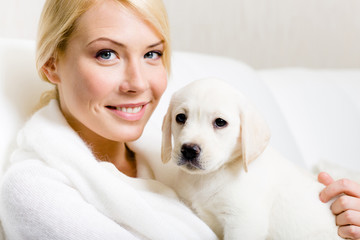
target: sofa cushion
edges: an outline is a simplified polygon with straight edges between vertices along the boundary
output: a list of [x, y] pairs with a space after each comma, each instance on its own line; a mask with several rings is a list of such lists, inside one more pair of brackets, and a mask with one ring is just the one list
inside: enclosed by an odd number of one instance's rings
[[[335, 164], [347, 169], [359, 171], [360, 167], [360, 150], [359, 152], [360, 141], [360, 69], [331, 69], [315, 70], [299, 68], [290, 68], [288, 69], [275, 69], [258, 71], [261, 77], [270, 88], [279, 106], [302, 153], [307, 167], [322, 166], [320, 170], [327, 170], [325, 166]], [[328, 161], [330, 164], [323, 163]]]

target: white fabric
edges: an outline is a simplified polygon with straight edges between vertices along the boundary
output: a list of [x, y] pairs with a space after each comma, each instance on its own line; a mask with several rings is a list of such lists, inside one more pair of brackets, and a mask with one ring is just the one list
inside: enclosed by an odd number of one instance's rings
[[142, 239], [217, 239], [211, 230], [177, 199], [173, 191], [164, 185], [156, 181], [137, 178], [130, 178], [120, 172], [110, 163], [98, 162], [85, 144], [66, 122], [58, 107], [57, 101], [53, 100], [49, 105], [35, 114], [27, 123], [18, 136], [18, 143], [19, 147], [12, 156], [10, 169], [6, 173], [4, 178], [0, 196], [1, 218], [8, 239], [24, 240], [34, 239], [41, 240], [72, 239], [76, 240], [107, 239], [135, 239], [135, 236]]

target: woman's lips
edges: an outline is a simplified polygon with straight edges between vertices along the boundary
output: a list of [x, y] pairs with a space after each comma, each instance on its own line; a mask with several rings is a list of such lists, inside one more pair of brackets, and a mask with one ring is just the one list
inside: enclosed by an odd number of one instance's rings
[[144, 103], [140, 104], [125, 105], [117, 106], [106, 106], [106, 107], [118, 116], [123, 119], [129, 121], [137, 121], [141, 119], [145, 113], [145, 108], [146, 110], [147, 103]]

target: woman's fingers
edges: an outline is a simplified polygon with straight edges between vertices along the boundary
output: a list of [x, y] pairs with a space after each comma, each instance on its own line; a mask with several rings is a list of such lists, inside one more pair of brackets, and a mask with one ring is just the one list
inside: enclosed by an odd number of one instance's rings
[[342, 238], [349, 239], [353, 239], [360, 240], [360, 184], [350, 180], [346, 179], [342, 179], [335, 181], [332, 178], [329, 174], [323, 172], [318, 175], [318, 181], [326, 186], [320, 193], [320, 200], [324, 202], [328, 202], [332, 198], [339, 196], [331, 205], [331, 209], [336, 217], [336, 223], [339, 227], [338, 233]]
[[334, 214], [337, 215], [348, 210], [358, 211], [360, 215], [360, 199], [350, 196], [344, 195], [335, 200], [334, 202], [331, 206], [331, 209]]
[[352, 225], [349, 225], [345, 226], [340, 226], [338, 232], [339, 236], [345, 239], [350, 239], [359, 240], [360, 238], [360, 227]]
[[352, 210], [348, 210], [336, 216], [336, 224], [339, 226], [354, 225], [359, 227], [360, 225], [360, 212]]
[[318, 181], [326, 186], [330, 185], [330, 184], [335, 181], [333, 179], [328, 173], [324, 172], [320, 172], [318, 175]]
[[345, 194], [354, 197], [360, 198], [360, 185], [348, 179], [341, 179], [331, 183], [320, 192], [320, 200], [323, 202], [327, 202], [331, 199], [341, 194]]

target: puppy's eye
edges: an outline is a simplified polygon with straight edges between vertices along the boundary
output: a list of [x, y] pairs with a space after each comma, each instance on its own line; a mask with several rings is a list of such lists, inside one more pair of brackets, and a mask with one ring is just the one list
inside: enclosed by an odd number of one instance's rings
[[185, 124], [185, 123], [187, 119], [186, 115], [182, 113], [177, 115], [176, 116], [176, 122], [180, 124]]
[[228, 124], [225, 120], [221, 118], [217, 118], [217, 120], [216, 118], [213, 124], [215, 128], [223, 128], [227, 126]]

